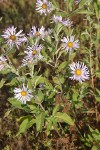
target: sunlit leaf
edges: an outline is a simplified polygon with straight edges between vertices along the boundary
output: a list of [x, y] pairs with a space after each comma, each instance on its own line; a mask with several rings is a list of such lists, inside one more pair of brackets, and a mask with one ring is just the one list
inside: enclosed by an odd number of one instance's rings
[[62, 121], [68, 123], [70, 125], [74, 125], [74, 121], [72, 120], [70, 116], [65, 113], [63, 113], [57, 112], [55, 115], [56, 119], [57, 117], [58, 122]]
[[44, 122], [45, 116], [45, 112], [41, 112], [36, 118], [36, 125], [37, 131], [41, 132], [42, 130], [42, 129]]
[[19, 128], [19, 133], [18, 131], [17, 136], [22, 133], [24, 133], [27, 129], [27, 125], [29, 121], [27, 117], [21, 124]]
[[6, 81], [7, 80], [3, 79], [0, 81], [0, 88], [2, 88]]

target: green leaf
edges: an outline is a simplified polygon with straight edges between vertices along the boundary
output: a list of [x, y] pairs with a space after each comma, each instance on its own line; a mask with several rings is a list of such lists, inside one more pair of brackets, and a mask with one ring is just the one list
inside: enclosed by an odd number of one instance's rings
[[90, 11], [86, 10], [81, 10], [76, 13], [80, 14], [84, 14], [93, 15], [94, 13]]
[[47, 126], [46, 130], [46, 134], [49, 135], [51, 130], [54, 130], [54, 120], [55, 120], [54, 116], [51, 116], [47, 118], [46, 119], [47, 123], [46, 121]]
[[45, 83], [45, 78], [40, 76], [35, 76], [32, 80], [32, 84], [36, 84], [34, 85], [36, 86], [41, 83]]
[[48, 99], [54, 98], [52, 97], [55, 97], [55, 93], [57, 92], [53, 91], [49, 94]]
[[27, 125], [29, 121], [29, 119], [27, 117], [21, 124], [19, 129], [19, 133], [18, 131], [17, 136], [21, 133], [24, 133], [27, 129]]
[[100, 89], [99, 91], [96, 87], [96, 91], [100, 97]]
[[60, 40], [59, 39], [59, 37], [58, 36], [62, 29], [62, 24], [58, 23], [55, 25], [54, 32], [55, 33], [53, 33], [56, 41]]
[[99, 77], [100, 79], [100, 71], [99, 70], [95, 72], [96, 77]]
[[46, 134], [49, 135], [50, 134], [50, 130], [52, 130], [52, 126], [53, 126], [52, 120], [49, 120], [48, 124], [47, 122]]
[[78, 95], [79, 95], [75, 89], [73, 89], [72, 100], [74, 101], [78, 101]]
[[53, 110], [52, 116], [53, 115], [55, 115], [59, 109], [61, 107], [58, 105], [56, 105]]
[[19, 121], [23, 122], [20, 124], [19, 132], [18, 132], [17, 136], [21, 133], [23, 133], [34, 124], [36, 123], [36, 120], [29, 115], [28, 116], [24, 116], [18, 119], [18, 121]]
[[53, 77], [53, 81], [56, 85], [55, 88], [58, 89], [62, 90], [61, 82], [64, 82], [63, 78], [62, 81], [61, 81], [59, 77]]
[[58, 77], [53, 77], [53, 82], [56, 84], [60, 85], [60, 82]]
[[97, 102], [100, 102], [100, 90], [99, 90], [96, 88], [95, 98]]
[[31, 119], [29, 123], [28, 121], [27, 128], [27, 129], [31, 127], [32, 127], [32, 125], [36, 123], [36, 119], [32, 119], [32, 121]]
[[69, 10], [72, 11], [72, 6], [73, 0], [68, 0], [68, 2]]
[[4, 114], [4, 118], [8, 117], [11, 111], [11, 109], [10, 109]]
[[100, 12], [100, 9], [98, 4], [96, 3], [98, 2], [94, 2], [94, 7], [97, 19], [99, 20], [100, 13], [99, 15]]
[[58, 68], [59, 71], [63, 70], [67, 65], [67, 62], [65, 61], [61, 63]]
[[40, 101], [43, 101], [44, 97], [44, 95], [41, 90], [39, 90], [37, 95]]
[[82, 1], [79, 3], [79, 8], [83, 7], [83, 5], [88, 1], [84, 0], [80, 0]]
[[8, 100], [12, 105], [13, 106], [17, 108], [22, 108], [22, 105], [21, 107], [22, 103], [19, 101], [18, 101], [14, 98], [9, 98]]
[[66, 11], [61, 12], [59, 8], [56, 9], [60, 12], [58, 12], [54, 15], [65, 17], [67, 17], [67, 15], [68, 15]]
[[0, 73], [1, 74], [6, 74], [10, 72], [10, 69], [6, 68], [5, 68], [1, 70]]
[[70, 55], [70, 59], [73, 60], [75, 58], [76, 54], [76, 53], [77, 52], [73, 53]]
[[10, 55], [16, 52], [16, 49], [10, 49], [12, 50], [7, 50], [5, 54], [9, 56]]
[[100, 146], [93, 146], [91, 150], [100, 150]]
[[26, 105], [31, 109], [29, 110], [33, 110], [37, 109], [37, 107], [33, 105]]
[[59, 6], [58, 2], [54, 0], [51, 0], [53, 5], [54, 5], [55, 8], [58, 8]]
[[95, 96], [96, 101], [99, 102], [100, 102], [100, 96]]
[[16, 108], [23, 109], [26, 111], [29, 111], [29, 109], [26, 104], [23, 104], [19, 101], [14, 98], [9, 98], [8, 100], [12, 105], [12, 106]]
[[2, 79], [0, 82], [0, 87], [1, 89], [6, 81], [5, 80], [5, 79]]
[[37, 131], [41, 132], [42, 131], [42, 127], [44, 123], [45, 116], [45, 112], [41, 112], [36, 118], [36, 125]]
[[65, 113], [63, 113], [57, 112], [55, 116], [58, 120], [58, 122], [61, 121], [63, 121], [69, 124], [70, 125], [74, 125], [74, 121], [72, 120], [70, 116], [69, 116]]
[[14, 78], [10, 81], [12, 82], [10, 82], [5, 85], [13, 86], [18, 84], [18, 82], [17, 78]]

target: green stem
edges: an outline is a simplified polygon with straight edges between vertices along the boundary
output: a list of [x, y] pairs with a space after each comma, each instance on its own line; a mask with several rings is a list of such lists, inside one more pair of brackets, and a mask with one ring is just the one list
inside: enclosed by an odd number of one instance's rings
[[90, 55], [89, 53], [90, 57], [90, 66], [91, 78], [92, 87], [94, 90], [94, 84], [93, 73], [93, 69], [92, 66], [93, 68], [92, 63], [92, 39], [91, 41], [92, 37], [91, 28], [91, 23], [90, 26]]
[[36, 100], [38, 105], [40, 106], [43, 111], [45, 111], [44, 107], [42, 106], [41, 102], [37, 96], [34, 97], [38, 100]]

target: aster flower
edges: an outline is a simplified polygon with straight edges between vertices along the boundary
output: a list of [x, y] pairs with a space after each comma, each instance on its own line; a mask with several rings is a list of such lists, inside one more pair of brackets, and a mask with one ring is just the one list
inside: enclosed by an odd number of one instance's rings
[[32, 59], [30, 61], [29, 57], [25, 56], [23, 60], [22, 61], [22, 67], [27, 65], [32, 64], [33, 66], [34, 63]]
[[16, 46], [18, 49], [19, 47], [20, 46], [22, 42], [26, 42], [27, 40], [28, 39], [24, 36], [26, 35], [21, 32], [24, 30], [20, 30], [17, 34], [16, 31], [16, 29], [13, 25], [12, 27], [8, 27], [4, 32], [4, 35], [1, 36], [7, 40], [6, 43], [9, 47], [10, 45], [10, 48], [13, 48], [13, 46]]
[[42, 45], [38, 45], [34, 44], [36, 45], [28, 46], [26, 51], [25, 52], [31, 60], [32, 57], [33, 58], [35, 58], [39, 55], [40, 51], [43, 47]]
[[40, 28], [36, 29], [36, 27], [34, 25], [28, 35], [31, 37], [35, 37], [38, 38], [36, 37], [43, 39], [51, 33], [51, 30], [49, 28], [47, 32], [43, 26]]
[[32, 59], [29, 59], [28, 55], [27, 57], [26, 55], [22, 61], [22, 66], [30, 65], [34, 65], [35, 64], [39, 61], [43, 59], [43, 57], [40, 53], [36, 58]]
[[47, 15], [49, 13], [53, 10], [52, 5], [52, 3], [47, 0], [37, 0], [36, 4], [36, 8], [37, 12], [39, 12], [42, 16], [42, 14]]
[[6, 63], [7, 59], [3, 56], [0, 56], [0, 71], [4, 68], [6, 67]]
[[23, 60], [22, 63], [23, 61], [23, 65], [26, 65], [30, 63], [31, 65], [31, 63], [35, 63], [42, 59], [43, 57], [40, 53], [41, 49], [42, 51], [43, 46], [42, 45], [38, 45], [34, 44], [36, 45], [28, 46], [26, 52], [25, 50], [26, 55]]
[[31, 100], [32, 96], [33, 98], [32, 91], [28, 89], [27, 90], [27, 86], [26, 88], [24, 84], [23, 84], [22, 88], [15, 88], [14, 91], [14, 97], [19, 101], [22, 103], [26, 104], [26, 102]]
[[50, 19], [54, 22], [57, 23], [61, 23], [62, 21], [62, 16], [60, 16], [52, 15], [54, 16]]
[[61, 22], [64, 26], [71, 27], [73, 23], [74, 22], [70, 21], [69, 17], [68, 19], [61, 20], [63, 21]]
[[66, 50], [66, 51], [71, 53], [73, 49], [75, 49], [79, 48], [79, 45], [78, 40], [74, 41], [74, 36], [70, 36], [70, 38], [67, 37], [69, 36], [65, 37], [62, 37], [64, 38], [60, 40], [64, 43], [62, 43], [62, 48]]
[[73, 62], [70, 66], [72, 76], [70, 78], [73, 80], [79, 81], [81, 83], [86, 80], [89, 79], [89, 71], [86, 65], [83, 64], [85, 63], [80, 62], [73, 63], [75, 62]]
[[81, 0], [75, 0], [75, 4], [81, 3], [80, 2]]
[[60, 23], [65, 26], [71, 26], [72, 24], [72, 20], [71, 22], [69, 18], [67, 19], [62, 19], [62, 16], [58, 16], [54, 15], [53, 16], [51, 19], [52, 21], [56, 23]]

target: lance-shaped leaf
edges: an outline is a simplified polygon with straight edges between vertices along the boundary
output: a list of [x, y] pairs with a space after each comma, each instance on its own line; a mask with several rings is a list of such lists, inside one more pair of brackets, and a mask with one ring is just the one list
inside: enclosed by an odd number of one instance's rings
[[19, 101], [14, 98], [9, 98], [8, 100], [12, 105], [15, 109], [16, 108], [22, 109], [26, 111], [30, 111], [29, 107], [25, 104], [23, 104]]
[[41, 132], [42, 130], [42, 129], [44, 122], [45, 116], [45, 112], [41, 112], [36, 118], [36, 125], [37, 131]]
[[22, 133], [24, 133], [27, 129], [27, 125], [29, 121], [29, 119], [27, 117], [21, 124], [19, 129], [19, 133], [18, 131], [17, 136]]
[[65, 113], [63, 113], [57, 112], [55, 116], [59, 123], [61, 121], [68, 123], [70, 125], [74, 125], [74, 121], [72, 120], [70, 116]]
[[56, 114], [60, 107], [60, 105], [56, 105], [53, 110], [52, 116], [53, 115], [54, 116]]
[[0, 82], [0, 88], [2, 88], [6, 81], [4, 80], [6, 79], [2, 79]]

